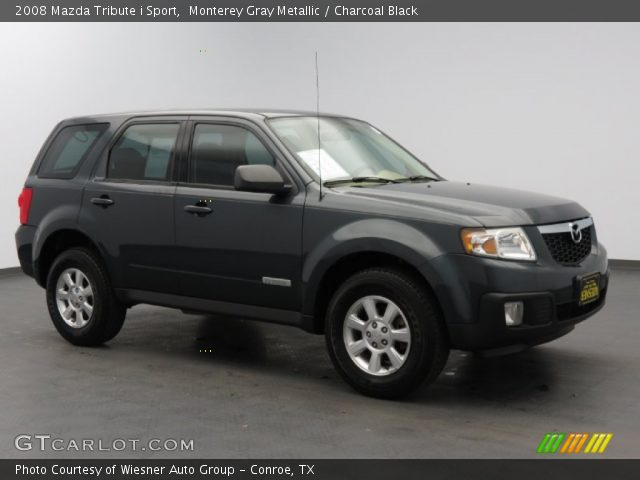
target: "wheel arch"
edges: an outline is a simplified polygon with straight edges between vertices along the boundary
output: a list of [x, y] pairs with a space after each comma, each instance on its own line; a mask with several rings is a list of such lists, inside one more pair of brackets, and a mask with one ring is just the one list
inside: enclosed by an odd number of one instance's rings
[[[383, 227], [383, 232], [375, 232], [363, 225], [349, 225], [350, 231], [337, 232], [330, 236], [306, 257], [303, 269], [304, 294], [303, 302], [304, 328], [314, 333], [324, 333], [324, 312], [332, 296], [341, 283], [357, 272], [372, 267], [386, 267], [401, 271], [416, 280], [434, 300], [441, 313], [442, 309], [434, 287], [438, 282], [435, 271], [430, 268], [423, 268], [429, 261], [442, 253], [435, 243], [423, 233], [405, 224], [395, 221], [388, 221]], [[380, 227], [380, 221], [370, 226]], [[395, 235], [389, 235], [392, 230]]]
[[89, 248], [100, 256], [102, 256], [98, 246], [87, 234], [76, 228], [64, 227], [56, 230], [52, 231], [45, 235], [40, 235], [37, 242], [34, 247], [34, 276], [37, 282], [40, 286], [45, 287], [47, 279], [48, 273], [56, 257], [65, 250], [75, 247], [84, 247]]

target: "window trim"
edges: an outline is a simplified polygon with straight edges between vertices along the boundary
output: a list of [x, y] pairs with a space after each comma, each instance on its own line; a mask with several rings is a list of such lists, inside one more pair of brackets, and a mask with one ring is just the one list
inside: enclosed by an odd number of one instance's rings
[[[123, 123], [113, 137], [112, 141], [107, 150], [106, 155], [104, 171], [104, 177], [93, 179], [103, 182], [146, 185], [174, 185], [178, 183], [179, 173], [179, 166], [181, 162], [181, 144], [184, 133], [185, 123], [185, 119], [163, 119], [153, 120], [146, 118], [141, 118]], [[166, 180], [154, 179], [128, 179], [112, 178], [108, 177], [112, 151], [130, 127], [138, 125], [158, 125], [161, 124], [173, 124], [178, 126], [175, 142], [170, 160], [170, 178]]]
[[190, 119], [188, 123], [184, 148], [185, 159], [181, 162], [184, 166], [184, 172], [180, 171], [180, 179], [177, 185], [182, 186], [218, 190], [233, 191], [237, 191], [234, 185], [228, 185], [204, 183], [198, 183], [191, 181], [192, 171], [192, 159], [193, 141], [195, 137], [195, 132], [198, 125], [216, 125], [231, 126], [243, 129], [254, 135], [258, 140], [274, 159], [274, 168], [283, 176], [285, 183], [293, 185], [292, 193], [297, 193], [298, 189], [296, 182], [292, 179], [290, 174], [284, 166], [282, 160], [275, 149], [264, 140], [270, 138], [266, 134], [261, 135], [262, 132], [255, 128], [250, 124], [230, 118], [221, 119], [215, 118], [207, 119], [200, 117]]
[[[110, 128], [110, 122], [90, 122], [86, 123], [68, 124], [60, 127], [52, 136], [41, 157], [36, 173], [36, 178], [49, 179], [58, 179], [69, 180], [75, 178], [86, 160], [90, 157], [100, 140]], [[68, 173], [43, 173], [42, 171], [46, 163], [47, 157], [56, 141], [64, 130], [69, 128], [86, 127], [92, 126], [99, 126], [103, 128], [96, 137], [93, 142], [78, 162], [72, 171]]]

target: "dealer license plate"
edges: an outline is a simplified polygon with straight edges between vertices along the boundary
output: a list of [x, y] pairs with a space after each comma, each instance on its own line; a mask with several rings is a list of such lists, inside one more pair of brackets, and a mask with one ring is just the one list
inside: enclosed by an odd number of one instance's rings
[[592, 274], [586, 276], [578, 277], [578, 302], [580, 306], [590, 303], [599, 299], [600, 293], [600, 273]]

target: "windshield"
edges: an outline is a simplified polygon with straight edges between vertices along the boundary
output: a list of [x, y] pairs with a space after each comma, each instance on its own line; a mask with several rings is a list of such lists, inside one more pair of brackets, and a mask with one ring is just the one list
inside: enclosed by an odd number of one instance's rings
[[[425, 179], [440, 179], [437, 175], [398, 144], [369, 124], [361, 121], [346, 118], [334, 117], [301, 117], [286, 117], [271, 119], [269, 123], [275, 133], [308, 172], [318, 180], [322, 179], [323, 183], [354, 179], [361, 180], [366, 179], [404, 180], [420, 178]], [[320, 143], [318, 138], [318, 122]]]

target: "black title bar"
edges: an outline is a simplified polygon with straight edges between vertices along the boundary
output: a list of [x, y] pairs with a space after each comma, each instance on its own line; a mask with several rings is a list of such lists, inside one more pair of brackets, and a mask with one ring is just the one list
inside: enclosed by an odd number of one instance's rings
[[0, 21], [5, 22], [288, 22], [415, 22], [520, 21], [623, 22], [640, 21], [640, 2], [635, 0], [345, 0], [341, 1], [329, 0], [305, 1], [277, 0], [15, 0], [3, 0], [0, 4]]

